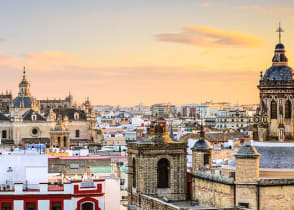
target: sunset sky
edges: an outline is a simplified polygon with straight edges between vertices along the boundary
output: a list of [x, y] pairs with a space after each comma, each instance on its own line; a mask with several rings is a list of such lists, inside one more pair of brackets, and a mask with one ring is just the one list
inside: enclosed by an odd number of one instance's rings
[[0, 54], [1, 90], [11, 89], [16, 97], [24, 65], [27, 69], [27, 76], [31, 84], [31, 94], [39, 99], [52, 98], [64, 98], [70, 90], [76, 100], [82, 102], [88, 95], [93, 104], [104, 104], [129, 106], [141, 103], [148, 105], [155, 103], [170, 102], [177, 105], [189, 103], [200, 103], [208, 100], [225, 101], [242, 104], [258, 103], [257, 85], [260, 71], [265, 71], [271, 64], [275, 45], [278, 41], [278, 35], [275, 31], [280, 20], [284, 31], [281, 41], [285, 44], [290, 66], [294, 66], [294, 33], [294, 0], [211, 0], [207, 1], [193, 0], [71, 0], [13, 0], [15, 1], [0, 1]]

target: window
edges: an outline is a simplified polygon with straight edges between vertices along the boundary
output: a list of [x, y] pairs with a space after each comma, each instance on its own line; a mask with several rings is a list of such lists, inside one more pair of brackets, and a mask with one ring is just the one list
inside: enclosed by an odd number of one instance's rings
[[74, 118], [75, 120], [79, 120], [79, 113], [75, 112], [74, 114]]
[[51, 210], [61, 210], [62, 208], [62, 202], [52, 202], [51, 206], [52, 204], [52, 206]]
[[3, 202], [1, 205], [1, 210], [12, 210], [12, 203]]
[[2, 132], [2, 138], [5, 139], [7, 138], [7, 132], [8, 131], [4, 130]]
[[273, 100], [271, 103], [271, 119], [277, 119], [277, 103]]
[[204, 165], [210, 164], [210, 155], [208, 154], [204, 154]]
[[94, 210], [94, 206], [92, 202], [87, 202], [82, 204], [82, 208], [80, 209], [85, 210]]
[[249, 203], [238, 203], [238, 206], [241, 207], [245, 208], [249, 208]]
[[31, 116], [32, 120], [32, 121], [36, 121], [37, 119], [37, 115], [33, 115]]
[[80, 131], [78, 130], [75, 131], [75, 136], [78, 137], [80, 137]]
[[135, 189], [136, 187], [136, 161], [134, 157], [133, 160], [133, 178], [132, 182], [134, 182], [132, 184]]
[[25, 205], [25, 210], [36, 210], [36, 202], [26, 202]]
[[32, 131], [32, 135], [35, 136], [37, 135], [39, 131], [38, 128], [33, 128]]
[[291, 119], [291, 103], [288, 99], [287, 102], [285, 104], [285, 118], [287, 119]]
[[63, 142], [64, 147], [69, 146], [67, 144], [67, 140], [65, 135], [64, 137], [64, 144]]
[[168, 188], [169, 186], [169, 177], [170, 165], [168, 160], [164, 158], [163, 158], [159, 160], [157, 166], [157, 172], [158, 188]]

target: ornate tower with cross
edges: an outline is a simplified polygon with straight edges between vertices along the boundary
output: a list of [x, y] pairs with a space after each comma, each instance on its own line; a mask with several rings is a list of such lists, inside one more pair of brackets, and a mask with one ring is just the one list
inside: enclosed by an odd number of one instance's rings
[[294, 83], [292, 75], [293, 74], [292, 69], [288, 65], [288, 60], [285, 53], [285, 46], [281, 42], [281, 33], [284, 32], [279, 23], [279, 26], [277, 30], [279, 37], [279, 43], [276, 45], [271, 67], [267, 69], [263, 76], [261, 72], [258, 88], [260, 92], [260, 104], [254, 119], [254, 136], [255, 140], [263, 141], [267, 140], [284, 142], [283, 141], [293, 139], [293, 117], [294, 89]]

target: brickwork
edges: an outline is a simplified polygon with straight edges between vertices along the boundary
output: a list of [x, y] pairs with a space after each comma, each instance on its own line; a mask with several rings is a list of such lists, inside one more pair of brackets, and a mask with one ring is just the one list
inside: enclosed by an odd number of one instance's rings
[[239, 183], [256, 183], [259, 177], [259, 160], [256, 158], [236, 158], [236, 182]]
[[[187, 166], [186, 157], [186, 143], [176, 143], [154, 144], [144, 144], [128, 143], [128, 155], [129, 173], [128, 177], [129, 181], [129, 193], [133, 199], [133, 204], [136, 198], [140, 198], [136, 203], [140, 203], [141, 195], [149, 195], [155, 197], [161, 198], [166, 197], [170, 200], [174, 201], [186, 199], [187, 185], [186, 171], [187, 171], [186, 164]], [[160, 159], [164, 158], [167, 159], [169, 163], [169, 179], [167, 188], [158, 188], [158, 178], [157, 165]], [[134, 172], [136, 179], [136, 187], [133, 187], [133, 182]], [[133, 159], [135, 159], [136, 165], [136, 171], [133, 170]], [[132, 198], [128, 199], [132, 201]]]
[[209, 207], [216, 207], [220, 208], [229, 207], [233, 207], [234, 205], [234, 185], [232, 184], [227, 184], [219, 183], [215, 181], [209, 180], [202, 178], [196, 178], [195, 176], [193, 184], [193, 200], [198, 200], [200, 205], [202, 206]]
[[260, 187], [260, 193], [259, 191], [260, 199], [259, 197], [260, 205], [260, 210], [290, 210], [294, 209], [294, 185], [289, 185], [291, 186], [278, 186], [264, 187]]

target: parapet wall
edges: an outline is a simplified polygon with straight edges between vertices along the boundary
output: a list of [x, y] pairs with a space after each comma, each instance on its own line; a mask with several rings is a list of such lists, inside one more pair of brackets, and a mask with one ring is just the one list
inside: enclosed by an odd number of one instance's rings
[[215, 176], [201, 172], [197, 172], [193, 174], [194, 179], [193, 186], [193, 199], [199, 201], [199, 205], [201, 206], [210, 207], [225, 208], [229, 208], [234, 207], [234, 181], [232, 178], [217, 176]]

